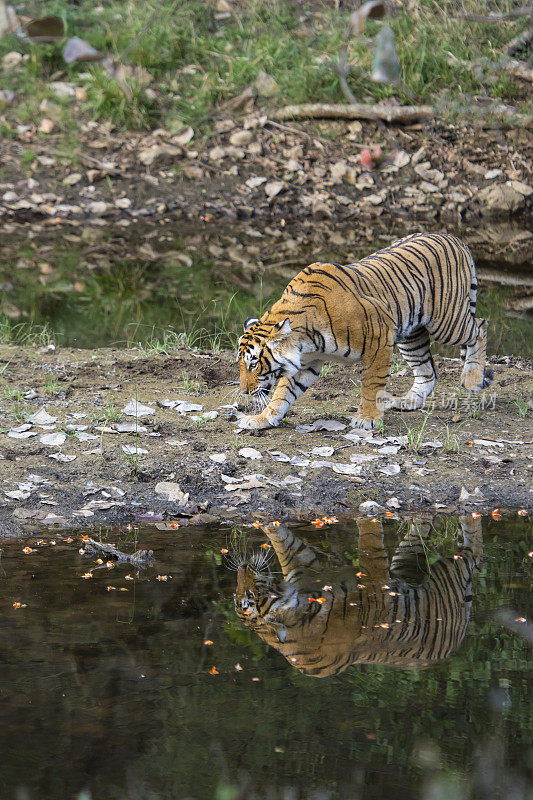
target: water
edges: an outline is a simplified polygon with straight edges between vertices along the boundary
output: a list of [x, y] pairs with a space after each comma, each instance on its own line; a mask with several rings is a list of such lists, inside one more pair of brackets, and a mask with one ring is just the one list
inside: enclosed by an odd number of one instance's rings
[[[0, 244], [0, 311], [7, 315], [15, 329], [13, 339], [24, 342], [30, 322], [36, 330], [45, 325], [55, 334], [59, 345], [79, 347], [124, 346], [135, 342], [148, 347], [165, 340], [165, 331], [172, 330], [187, 343], [206, 347], [233, 346], [247, 316], [259, 314], [278, 298], [288, 281], [305, 265], [317, 260], [350, 262], [389, 244], [392, 240], [420, 228], [416, 223], [405, 223], [395, 228], [384, 222], [373, 222], [372, 228], [357, 222], [343, 227], [319, 220], [259, 226], [252, 222], [223, 227], [201, 222], [194, 225], [168, 221], [137, 223], [129, 227], [75, 226], [73, 221], [62, 231], [42, 225], [6, 226]], [[479, 313], [490, 318], [489, 353], [531, 355], [533, 338], [533, 318], [513, 307], [519, 301], [529, 302], [533, 281], [527, 261], [506, 267], [504, 256], [499, 255], [487, 263], [480, 256], [487, 248], [474, 247], [482, 276]], [[166, 339], [166, 347], [172, 347], [176, 339]], [[475, 241], [472, 235], [462, 234], [467, 242]], [[499, 254], [504, 249], [498, 236]]]
[[[530, 652], [525, 638], [499, 622], [498, 609], [511, 609], [509, 626], [523, 632], [528, 625], [513, 621], [527, 615], [532, 520], [514, 516], [501, 521], [465, 519], [464, 545], [457, 541], [458, 520], [437, 518], [431, 531], [428, 524], [387, 521], [383, 540], [379, 523], [308, 525], [293, 531], [310, 547], [297, 589], [306, 608], [326, 612], [329, 599], [346, 592], [345, 625], [333, 614], [327, 635], [314, 639], [278, 608], [274, 625], [260, 625], [243, 590], [245, 568], [234, 571], [244, 552], [273, 556], [275, 545], [283, 561], [287, 553], [285, 528], [271, 529], [271, 540], [259, 529], [229, 527], [171, 529], [169, 525], [107, 532], [103, 538], [128, 553], [137, 548], [153, 548], [155, 561], [145, 569], [96, 565], [96, 555], [80, 555], [81, 535], [65, 542], [66, 534], [29, 535], [26, 541], [1, 541], [0, 664], [0, 794], [2, 800], [116, 799], [245, 798], [525, 798], [526, 767], [532, 732], [527, 680]], [[245, 623], [237, 617], [234, 596], [238, 581], [238, 610]], [[272, 557], [271, 570], [280, 570]]]

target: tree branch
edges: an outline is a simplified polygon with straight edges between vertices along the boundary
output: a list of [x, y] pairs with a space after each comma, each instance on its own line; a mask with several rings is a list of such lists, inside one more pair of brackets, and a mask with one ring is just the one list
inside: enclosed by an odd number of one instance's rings
[[332, 104], [312, 103], [300, 105], [292, 105], [286, 106], [272, 113], [271, 117], [276, 120], [281, 121], [298, 119], [321, 118], [356, 119], [380, 120], [390, 123], [401, 123], [408, 124], [417, 122], [421, 119], [434, 116], [434, 109], [430, 106], [401, 106], [380, 104], [368, 105], [355, 102], [349, 105], [339, 104]]

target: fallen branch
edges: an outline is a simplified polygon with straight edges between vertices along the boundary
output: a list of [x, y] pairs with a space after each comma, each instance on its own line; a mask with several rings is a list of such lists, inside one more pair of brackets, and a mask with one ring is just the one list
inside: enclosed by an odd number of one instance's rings
[[505, 58], [498, 62], [493, 62], [485, 58], [474, 61], [470, 61], [458, 58], [449, 52], [448, 63], [452, 66], [461, 66], [471, 71], [481, 70], [485, 69], [490, 72], [504, 71], [509, 73], [513, 76], [526, 81], [533, 82], [533, 68], [527, 62], [518, 60]]
[[461, 18], [469, 21], [486, 22], [490, 23], [514, 20], [524, 16], [533, 16], [533, 5], [527, 5], [519, 8], [513, 9], [505, 13], [495, 13], [487, 15], [462, 12], [457, 15]]
[[370, 105], [358, 103], [353, 103], [349, 105], [335, 104], [311, 103], [307, 104], [286, 106], [272, 113], [271, 117], [279, 121], [299, 119], [312, 119], [323, 118], [380, 120], [390, 123], [400, 123], [409, 124], [417, 122], [421, 119], [434, 116], [434, 109], [430, 106], [402, 106], [379, 104]]
[[142, 566], [153, 560], [153, 550], [140, 550], [130, 555], [123, 553], [112, 545], [99, 542], [91, 538], [84, 539], [83, 547], [87, 553], [101, 552], [107, 556], [115, 559], [120, 563], [130, 563], [134, 566]]

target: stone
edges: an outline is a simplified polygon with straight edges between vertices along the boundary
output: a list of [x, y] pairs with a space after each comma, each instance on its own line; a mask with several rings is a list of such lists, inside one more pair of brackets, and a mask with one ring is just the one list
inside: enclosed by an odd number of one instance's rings
[[504, 184], [496, 184], [483, 189], [477, 194], [476, 199], [481, 205], [481, 212], [483, 216], [489, 216], [504, 213], [511, 214], [523, 208], [526, 202], [524, 194], [516, 190], [510, 181]]
[[257, 77], [254, 85], [259, 95], [263, 97], [272, 97], [279, 91], [279, 87], [275, 79], [263, 70], [259, 70]]

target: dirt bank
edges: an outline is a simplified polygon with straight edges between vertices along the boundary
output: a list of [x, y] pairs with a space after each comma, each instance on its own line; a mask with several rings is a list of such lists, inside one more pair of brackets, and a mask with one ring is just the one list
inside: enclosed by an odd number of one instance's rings
[[[445, 512], [466, 504], [460, 499], [462, 488], [478, 495], [465, 501], [468, 507], [491, 511], [495, 506], [517, 508], [532, 506], [533, 424], [531, 417], [532, 360], [494, 357], [495, 383], [479, 397], [458, 391], [459, 362], [437, 356], [439, 379], [428, 414], [388, 412], [383, 432], [360, 442], [345, 437], [352, 429], [310, 431], [299, 428], [322, 418], [348, 424], [358, 401], [359, 376], [356, 370], [334, 366], [301, 398], [280, 428], [258, 432], [237, 432], [231, 409], [237, 373], [233, 354], [178, 351], [172, 356], [146, 356], [135, 350], [60, 350], [43, 352], [30, 348], [0, 348], [2, 395], [0, 402], [0, 533], [16, 535], [22, 525], [58, 524], [70, 527], [130, 520], [154, 513], [171, 524], [218, 519], [278, 518], [354, 512], [362, 501], [375, 500], [390, 511], [437, 508]], [[405, 391], [410, 378], [399, 361], [391, 381], [392, 392]], [[122, 412], [131, 399], [154, 410], [138, 418]], [[128, 422], [130, 431], [118, 432]], [[33, 415], [45, 411], [51, 418]], [[184, 402], [202, 407], [190, 409]]]

